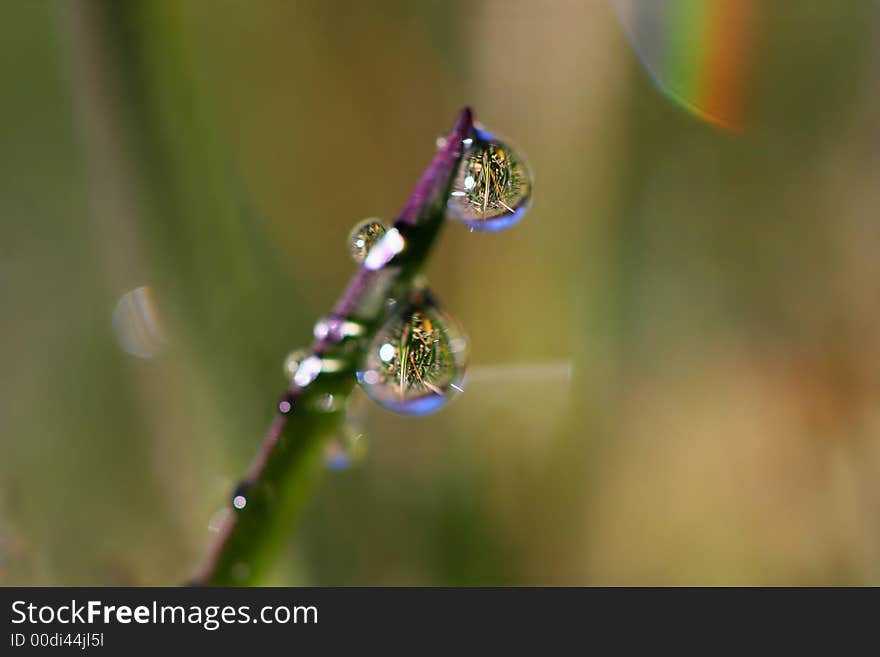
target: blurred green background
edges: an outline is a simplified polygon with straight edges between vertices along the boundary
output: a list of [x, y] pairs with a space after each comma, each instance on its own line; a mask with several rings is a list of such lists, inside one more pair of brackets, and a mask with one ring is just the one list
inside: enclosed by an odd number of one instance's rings
[[[353, 270], [344, 240], [352, 223], [367, 216], [394, 217], [462, 105], [523, 149], [535, 174], [535, 205], [519, 226], [495, 235], [448, 225], [427, 270], [434, 289], [471, 336], [472, 373], [464, 396], [434, 416], [400, 419], [358, 400], [358, 428], [369, 445], [367, 458], [349, 470], [326, 472], [270, 583], [303, 585], [628, 584], [880, 584], [880, 245], [878, 4], [862, 0], [754, 2], [749, 73], [743, 84], [750, 120], [744, 134], [726, 132], [689, 114], [660, 93], [636, 56], [610, 3], [602, 0], [423, 2], [4, 0], [0, 4], [0, 277], [2, 284], [0, 442], [0, 583], [35, 585], [152, 585], [181, 583], [191, 576], [211, 541], [210, 522], [246, 468], [285, 385], [280, 366], [286, 352], [309, 342], [312, 323], [328, 310]], [[121, 350], [111, 317], [121, 294], [150, 285], [168, 346], [154, 359], [137, 358]]]

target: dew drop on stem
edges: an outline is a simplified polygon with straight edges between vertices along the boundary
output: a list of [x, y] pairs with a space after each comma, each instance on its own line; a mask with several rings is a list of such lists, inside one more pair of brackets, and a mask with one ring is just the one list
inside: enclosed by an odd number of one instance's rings
[[233, 508], [239, 511], [245, 508], [248, 503], [248, 497], [252, 487], [251, 483], [247, 481], [239, 483], [233, 492], [232, 499], [232, 504]]
[[368, 218], [356, 224], [349, 233], [348, 243], [351, 256], [358, 265], [362, 265], [366, 259], [369, 251], [386, 233], [388, 229], [386, 225], [380, 220], [375, 218]]
[[348, 338], [360, 336], [363, 332], [364, 328], [362, 324], [345, 318], [340, 316], [331, 315], [319, 320], [315, 325], [313, 331], [314, 337], [319, 340], [329, 340], [332, 342], [340, 342]]
[[368, 397], [387, 410], [406, 415], [422, 415], [436, 411], [461, 392], [468, 354], [468, 343], [458, 324], [452, 317], [440, 310], [427, 293], [418, 293], [410, 303], [400, 311], [391, 314], [369, 347], [362, 367], [357, 374], [358, 381]]
[[473, 230], [494, 232], [506, 229], [519, 221], [528, 209], [531, 200], [532, 180], [527, 164], [520, 154], [485, 130], [475, 127], [473, 137], [463, 141], [465, 150], [455, 178], [447, 206], [451, 217], [461, 221]]
[[284, 377], [289, 381], [292, 381], [295, 376], [301, 362], [309, 356], [309, 350], [302, 348], [290, 352], [285, 358], [283, 366]]

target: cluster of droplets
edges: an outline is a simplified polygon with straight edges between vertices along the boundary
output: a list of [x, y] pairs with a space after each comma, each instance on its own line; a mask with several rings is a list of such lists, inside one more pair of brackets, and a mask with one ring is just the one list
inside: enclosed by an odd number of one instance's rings
[[448, 205], [451, 216], [463, 222], [472, 229], [491, 232], [503, 230], [517, 223], [527, 211], [531, 200], [532, 184], [530, 172], [523, 158], [509, 146], [481, 128], [474, 128], [473, 136], [462, 141], [465, 148], [453, 185]]
[[[456, 320], [441, 310], [426, 288], [418, 287], [407, 302], [388, 301], [384, 322], [367, 348], [364, 359], [357, 373], [357, 380], [369, 398], [387, 410], [406, 415], [422, 415], [436, 411], [462, 391], [468, 353], [468, 343]], [[508, 145], [476, 126], [470, 136], [461, 141], [464, 151], [454, 178], [447, 206], [450, 217], [461, 221], [473, 230], [500, 231], [520, 221], [530, 205], [532, 190], [531, 176], [523, 158]], [[358, 265], [369, 270], [380, 270], [404, 249], [405, 239], [401, 232], [375, 217], [357, 222], [349, 234], [348, 247], [351, 256]], [[306, 388], [321, 372], [332, 371], [333, 361], [312, 354], [306, 350], [297, 350], [288, 355], [284, 364], [284, 374], [295, 385]], [[362, 337], [363, 326], [346, 318], [332, 316], [319, 320], [313, 333], [319, 341], [334, 343]], [[325, 459], [330, 467], [342, 467], [351, 461], [352, 441], [330, 443]], [[318, 410], [335, 411], [343, 402], [326, 393], [313, 403]], [[285, 396], [278, 406], [282, 413], [290, 412], [291, 402]], [[438, 140], [438, 148], [446, 147], [446, 140]]]

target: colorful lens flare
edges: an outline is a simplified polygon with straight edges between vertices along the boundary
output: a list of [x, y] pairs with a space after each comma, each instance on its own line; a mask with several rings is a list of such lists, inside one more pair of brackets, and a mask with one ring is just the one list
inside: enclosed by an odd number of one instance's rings
[[613, 0], [623, 27], [646, 69], [662, 93], [688, 111], [704, 120], [729, 130], [742, 131], [746, 126], [746, 108], [748, 75], [756, 28], [755, 0]]

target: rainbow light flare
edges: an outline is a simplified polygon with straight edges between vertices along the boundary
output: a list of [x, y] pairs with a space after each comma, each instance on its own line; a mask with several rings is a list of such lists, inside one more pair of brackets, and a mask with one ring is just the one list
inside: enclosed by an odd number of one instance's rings
[[745, 129], [746, 85], [755, 29], [754, 0], [613, 0], [623, 27], [646, 69], [662, 93], [693, 114], [709, 122], [730, 130], [741, 131]]

